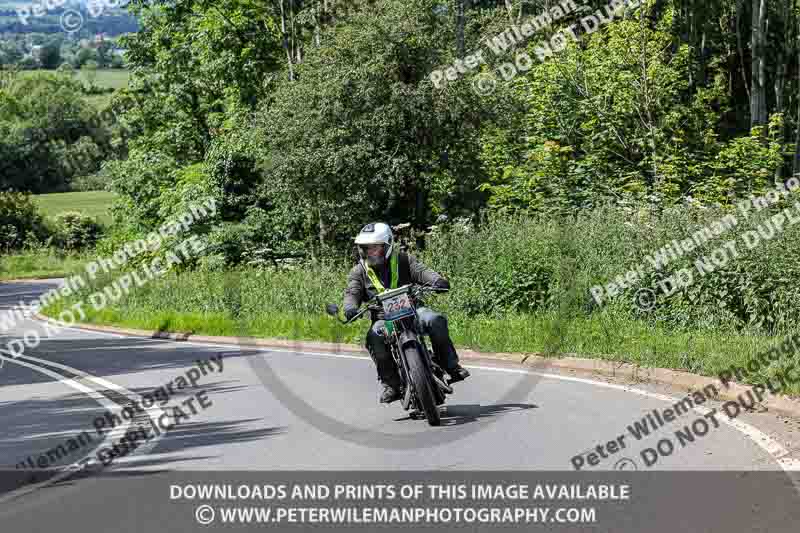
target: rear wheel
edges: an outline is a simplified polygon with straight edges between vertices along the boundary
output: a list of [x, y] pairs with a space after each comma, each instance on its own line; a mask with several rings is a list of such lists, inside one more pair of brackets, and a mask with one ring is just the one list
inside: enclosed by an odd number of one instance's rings
[[409, 369], [410, 379], [418, 402], [430, 426], [440, 426], [440, 414], [433, 393], [431, 386], [431, 381], [428, 369], [418, 349], [410, 346], [404, 352]]

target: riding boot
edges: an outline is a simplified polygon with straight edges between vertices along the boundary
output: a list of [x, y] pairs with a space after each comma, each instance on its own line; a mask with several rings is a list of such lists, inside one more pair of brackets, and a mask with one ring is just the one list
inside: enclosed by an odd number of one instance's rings
[[381, 396], [383, 402], [384, 396], [394, 402], [395, 393], [387, 392], [386, 387], [391, 388], [399, 396], [400, 386], [400, 376], [397, 368], [389, 348], [386, 344], [385, 330], [383, 321], [376, 321], [370, 329], [367, 335], [367, 347], [375, 364], [379, 380], [384, 386], [384, 392]]

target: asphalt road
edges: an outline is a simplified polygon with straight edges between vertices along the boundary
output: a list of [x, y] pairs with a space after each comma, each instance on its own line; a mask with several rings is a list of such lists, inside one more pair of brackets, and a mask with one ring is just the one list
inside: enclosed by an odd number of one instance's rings
[[[570, 472], [582, 461], [581, 471], [689, 471], [789, 472], [798, 470], [797, 422], [766, 413], [744, 415], [730, 422], [723, 414], [703, 418], [704, 408], [721, 406], [712, 400], [637, 441], [628, 428], [654, 410], [662, 413], [684, 396], [685, 392], [616, 383], [491, 361], [465, 361], [473, 376], [456, 386], [442, 413], [443, 427], [431, 428], [423, 421], [409, 420], [397, 403], [387, 406], [377, 403], [379, 389], [371, 360], [343, 353], [314, 353], [209, 345], [96, 333], [70, 329], [49, 332], [41, 322], [27, 320], [9, 331], [0, 331], [1, 347], [36, 330], [43, 340], [18, 358], [3, 357], [0, 381], [0, 469], [6, 469], [5, 491], [0, 486], [0, 525], [4, 510], [34, 516], [38, 505], [52, 503], [52, 486], [66, 483], [73, 488], [91, 483], [92, 472], [132, 473], [262, 471], [461, 471]], [[161, 416], [171, 428], [156, 435], [154, 430], [124, 457], [108, 458], [113, 441], [136, 425], [154, 427]], [[21, 300], [29, 301], [54, 285], [54, 281], [0, 284], [0, 313]], [[667, 438], [675, 449], [648, 468], [641, 452]], [[121, 410], [133, 401], [144, 407], [128, 421]], [[159, 387], [170, 396], [165, 404], [148, 405], [144, 398], [157, 398]], [[693, 428], [694, 443], [675, 435], [686, 427]], [[62, 451], [45, 460], [46, 470], [35, 463], [62, 444]], [[20, 473], [30, 476], [37, 469], [47, 474], [20, 484]], [[113, 412], [119, 416], [119, 426], [109, 431]]]

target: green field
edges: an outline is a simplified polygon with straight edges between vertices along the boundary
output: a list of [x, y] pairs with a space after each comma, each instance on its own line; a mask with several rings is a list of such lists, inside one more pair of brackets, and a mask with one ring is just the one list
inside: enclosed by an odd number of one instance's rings
[[[130, 71], [123, 69], [99, 69], [97, 73], [95, 84], [99, 87], [118, 89], [127, 87], [130, 77]], [[86, 101], [91, 103], [95, 107], [100, 109], [105, 107], [111, 100], [113, 93], [86, 96]], [[53, 73], [54, 71], [37, 70], [21, 71], [22, 76], [35, 76], [43, 72]], [[75, 72], [75, 78], [87, 85], [86, 72], [82, 70]]]
[[[117, 89], [127, 87], [130, 76], [130, 71], [123, 69], [98, 69], [95, 84], [101, 87], [107, 87]], [[85, 84], [88, 83], [86, 77], [86, 71], [81, 70], [76, 72], [76, 77], [84, 82]]]
[[[98, 70], [95, 82], [96, 86], [118, 89], [126, 87], [130, 76], [130, 71], [121, 69], [106, 69], [104, 70]], [[100, 109], [107, 107], [111, 100], [113, 93], [86, 96], [86, 101], [92, 104], [95, 108]], [[75, 76], [86, 84], [87, 84], [85, 71], [79, 71]]]
[[[68, 253], [51, 247], [35, 247], [5, 255], [0, 254], [0, 280], [62, 276], [79, 270], [92, 258], [93, 250], [78, 253], [72, 252]], [[100, 191], [90, 191], [86, 192], [73, 192], [36, 195], [32, 197], [38, 206], [42, 215], [48, 218], [67, 211], [77, 211], [96, 218], [102, 225], [109, 225], [112, 220], [110, 209], [112, 202], [116, 195], [110, 192]]]
[[[117, 89], [127, 87], [130, 77], [130, 71], [123, 69], [97, 69], [96, 74], [95, 86]], [[19, 73], [23, 76], [35, 76], [41, 73], [55, 73], [55, 71], [49, 70], [26, 70]], [[75, 70], [75, 78], [81, 81], [85, 84], [88, 84], [85, 70]]]
[[116, 195], [110, 192], [102, 191], [89, 191], [87, 192], [75, 192], [57, 193], [37, 195], [33, 197], [44, 216], [51, 217], [66, 211], [77, 211], [97, 218], [102, 224], [107, 225], [111, 222], [110, 206]]
[[[98, 69], [95, 83], [98, 87], [105, 87], [117, 89], [126, 87], [130, 78], [130, 71], [123, 69]], [[56, 73], [52, 70], [24, 70], [19, 73], [23, 76], [35, 76], [43, 72], [50, 73]], [[85, 70], [76, 70], [75, 75], [76, 79], [80, 80], [87, 83]]]

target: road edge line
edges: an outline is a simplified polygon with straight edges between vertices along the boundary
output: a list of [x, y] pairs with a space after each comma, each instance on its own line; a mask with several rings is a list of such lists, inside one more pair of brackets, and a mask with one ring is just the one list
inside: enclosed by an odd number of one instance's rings
[[[535, 366], [547, 360], [554, 369], [630, 380], [637, 382], [664, 384], [690, 392], [703, 389], [709, 385], [714, 385], [719, 392], [717, 399], [736, 401], [739, 395], [751, 390], [752, 386], [731, 382], [725, 387], [716, 387], [716, 378], [673, 369], [644, 367], [631, 363], [574, 357], [571, 353], [559, 358], [547, 357], [538, 353], [485, 353], [459, 347], [458, 351], [460, 358], [470, 360], [497, 360], [515, 363], [525, 366]], [[198, 342], [223, 345], [234, 345], [261, 348], [278, 348], [310, 351], [364, 353], [363, 347], [350, 344], [337, 344], [318, 341], [295, 341], [287, 340], [195, 335], [190, 332], [151, 331], [90, 324], [76, 324], [70, 328], [84, 331], [183, 342]], [[766, 397], [760, 404], [769, 410], [800, 420], [800, 399], [779, 394]], [[39, 313], [33, 313], [32, 319], [64, 326], [59, 322]]]

